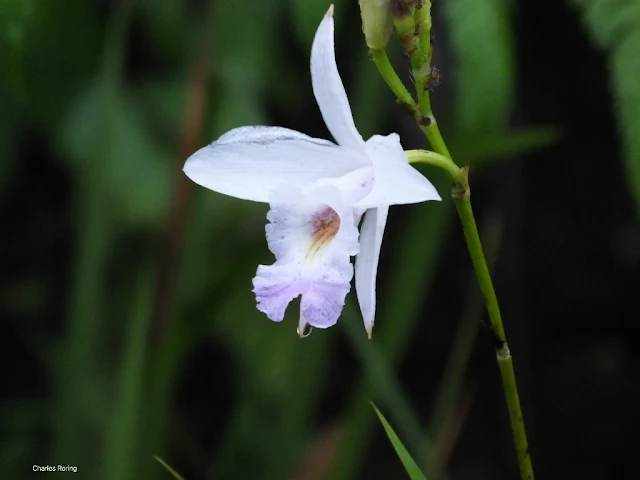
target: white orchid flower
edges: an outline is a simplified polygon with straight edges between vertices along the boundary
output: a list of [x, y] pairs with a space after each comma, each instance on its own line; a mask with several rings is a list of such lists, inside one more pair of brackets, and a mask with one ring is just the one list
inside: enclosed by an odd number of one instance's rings
[[[355, 266], [356, 290], [366, 330], [370, 338], [375, 318], [376, 298], [376, 277], [382, 239], [390, 205], [409, 204], [441, 198], [429, 181], [409, 165], [397, 135], [374, 136], [365, 142], [355, 127], [347, 97], [335, 62], [333, 9], [332, 5], [316, 31], [311, 54], [311, 75], [314, 94], [325, 122], [337, 144], [284, 128], [259, 126], [237, 128], [221, 136], [217, 141], [193, 154], [185, 163], [184, 170], [187, 176], [196, 183], [214, 191], [235, 197], [270, 204], [266, 234], [268, 245], [276, 260], [271, 266], [260, 265], [253, 282], [258, 308], [274, 321], [282, 321], [286, 307], [295, 298], [301, 295], [299, 330], [300, 335], [309, 327], [326, 328], [335, 324], [342, 311], [354, 271], [349, 257], [356, 255]], [[364, 213], [359, 233], [357, 228]]]

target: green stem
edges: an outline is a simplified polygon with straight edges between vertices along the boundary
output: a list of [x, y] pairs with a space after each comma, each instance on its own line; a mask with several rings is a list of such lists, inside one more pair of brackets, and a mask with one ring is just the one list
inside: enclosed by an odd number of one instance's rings
[[427, 137], [433, 149], [445, 157], [452, 158], [440, 132], [437, 121], [432, 112], [428, 90], [426, 90], [426, 77], [422, 74], [418, 74], [418, 71], [424, 70], [427, 66], [419, 67], [414, 70], [414, 77], [416, 84], [419, 104], [417, 104], [398, 76], [390, 62], [385, 50], [381, 49], [370, 49], [370, 54], [380, 74], [389, 87], [396, 96], [399, 102], [404, 105], [413, 117]]
[[438, 153], [426, 150], [409, 150], [404, 152], [410, 164], [411, 163], [423, 163], [435, 166], [444, 170], [452, 181], [455, 183], [461, 180], [461, 179], [465, 171], [459, 167], [449, 158]]
[[400, 102], [413, 113], [416, 109], [416, 104], [413, 98], [404, 85], [398, 76], [390, 62], [384, 49], [370, 49], [370, 54], [380, 74]]
[[452, 196], [462, 224], [466, 242], [490, 319], [490, 328], [495, 340], [496, 354], [503, 385], [520, 472], [523, 480], [534, 480], [534, 476], [512, 360], [496, 296], [482, 247], [470, 201], [470, 191], [468, 179], [468, 165], [460, 170], [454, 163], [439, 128], [431, 107], [428, 85], [430, 70], [430, 41], [427, 37], [430, 33], [430, 16], [427, 11], [419, 12], [417, 46], [415, 34], [415, 22], [413, 27], [407, 23], [406, 18], [393, 19], [395, 26], [404, 48], [410, 57], [417, 94], [418, 104], [415, 103], [398, 77], [383, 50], [371, 50], [371, 54], [382, 76], [401, 102], [410, 107], [410, 112], [426, 136], [435, 152], [421, 151], [410, 151], [406, 153], [409, 161], [427, 163], [444, 169], [453, 181]]
[[419, 96], [419, 108], [422, 113], [422, 117], [419, 123], [420, 128], [426, 136], [433, 150], [442, 155], [450, 159], [453, 159], [443, 139], [443, 137], [439, 129], [437, 121], [432, 111], [431, 106], [430, 99], [428, 91], [423, 91]]
[[508, 409], [513, 437], [521, 476], [522, 480], [534, 480], [534, 475], [515, 375], [512, 358], [508, 345], [499, 306], [483, 250], [471, 205], [467, 166], [461, 181], [452, 188], [452, 196], [461, 221], [467, 245], [489, 316], [491, 333], [494, 337], [497, 361], [502, 379], [504, 393]]
[[[410, 150], [405, 152], [410, 163], [420, 162], [439, 167], [446, 171], [453, 183], [452, 196], [461, 221], [466, 242], [490, 319], [490, 328], [495, 340], [497, 359], [502, 379], [504, 393], [509, 413], [512, 432], [522, 480], [535, 480], [530, 455], [512, 360], [497, 299], [481, 243], [470, 200], [470, 191], [468, 179], [468, 165], [462, 169], [456, 166], [451, 159], [443, 154], [422, 150]], [[440, 143], [444, 146], [444, 141], [437, 130], [436, 133]]]
[[461, 221], [466, 242], [490, 319], [490, 327], [495, 341], [497, 358], [502, 380], [521, 475], [523, 480], [533, 480], [534, 476], [523, 417], [521, 409], [512, 359], [508, 345], [501, 315], [473, 213], [470, 200], [470, 192], [468, 180], [468, 166], [461, 169], [454, 164], [449, 158], [437, 153], [423, 150], [411, 150], [404, 152], [410, 163], [420, 162], [436, 166], [445, 170], [454, 184], [452, 191], [452, 196]]

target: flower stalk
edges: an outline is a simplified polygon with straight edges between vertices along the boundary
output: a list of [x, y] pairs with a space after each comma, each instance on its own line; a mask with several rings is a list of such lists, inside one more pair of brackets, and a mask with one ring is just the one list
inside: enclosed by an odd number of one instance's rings
[[470, 191], [468, 179], [468, 164], [463, 169], [463, 174], [460, 181], [452, 187], [452, 197], [462, 224], [464, 235], [481, 291], [484, 298], [489, 318], [489, 328], [494, 340], [494, 344], [508, 410], [517, 459], [522, 480], [534, 480], [534, 474], [516, 380], [512, 357], [510, 352], [496, 295], [485, 257], [474, 216], [470, 200]]
[[462, 178], [465, 173], [463, 169], [459, 167], [449, 158], [438, 153], [426, 150], [409, 150], [404, 152], [410, 164], [411, 163], [423, 163], [437, 167], [445, 170], [451, 181], [455, 184], [461, 181]]
[[[405, 152], [409, 161], [426, 163], [444, 169], [452, 182], [452, 197], [461, 222], [467, 246], [489, 317], [489, 328], [494, 340], [496, 355], [508, 410], [517, 459], [522, 480], [535, 480], [512, 359], [496, 295], [481, 243], [470, 200], [471, 194], [469, 183], [469, 164], [460, 169], [453, 161], [439, 128], [431, 107], [430, 92], [432, 77], [438, 73], [432, 66], [430, 0], [393, 0], [392, 7], [393, 20], [400, 40], [409, 58], [418, 101], [410, 105], [410, 112], [427, 138], [434, 152], [412, 150]], [[406, 90], [398, 86], [397, 74], [390, 72], [391, 66], [375, 58], [387, 58], [378, 52], [373, 58], [381, 74], [401, 103], [406, 104]]]
[[370, 49], [370, 54], [380, 74], [389, 87], [396, 96], [398, 100], [407, 110], [412, 116], [419, 114], [415, 101], [398, 76], [390, 62], [385, 50], [383, 49], [374, 49]]

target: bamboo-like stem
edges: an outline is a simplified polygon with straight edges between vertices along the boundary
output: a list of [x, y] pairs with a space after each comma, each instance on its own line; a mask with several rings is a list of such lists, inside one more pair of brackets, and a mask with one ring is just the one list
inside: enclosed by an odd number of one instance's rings
[[465, 238], [467, 245], [489, 316], [489, 326], [494, 339], [497, 360], [502, 380], [504, 393], [509, 413], [510, 421], [520, 473], [523, 480], [535, 480], [529, 449], [513, 364], [497, 299], [487, 264], [470, 202], [470, 191], [468, 181], [468, 166], [467, 166], [461, 182], [453, 187], [452, 196], [462, 224]]
[[420, 128], [427, 138], [433, 150], [451, 160], [453, 159], [448, 149], [441, 133], [436, 119], [432, 111], [428, 92], [423, 92], [423, 94], [420, 98], [420, 106], [421, 118], [418, 124]]
[[504, 394], [507, 405], [516, 454], [522, 480], [534, 480], [534, 474], [516, 380], [511, 353], [509, 349], [499, 306], [483, 250], [470, 200], [471, 195], [468, 178], [469, 165], [461, 169], [462, 174], [455, 180], [452, 176], [453, 169], [449, 166], [445, 167], [440, 165], [443, 161], [442, 157], [451, 158], [438, 128], [426, 127], [430, 134], [439, 140], [431, 145], [436, 149], [438, 145], [445, 145], [445, 148], [440, 150], [440, 159], [433, 156], [420, 155], [420, 161], [444, 168], [453, 180], [452, 196], [461, 222], [467, 246], [484, 300], [490, 321], [489, 326], [494, 339], [497, 360], [502, 380]]
[[468, 179], [468, 165], [460, 170], [445, 154], [447, 150], [442, 154], [420, 150], [410, 150], [405, 152], [410, 163], [419, 162], [436, 166], [445, 170], [453, 182], [452, 197], [462, 224], [463, 231], [472, 262], [489, 317], [489, 325], [493, 338], [506, 401], [509, 413], [511, 427], [522, 480], [534, 480], [534, 475], [523, 416], [521, 408], [512, 358], [508, 345], [500, 310], [474, 217], [470, 200], [470, 191]]
[[382, 76], [402, 103], [407, 104], [407, 98], [411, 99], [410, 112], [420, 128], [425, 134], [434, 152], [420, 151], [406, 151], [409, 162], [419, 161], [433, 165], [445, 170], [453, 182], [452, 195], [462, 226], [468, 249], [486, 306], [490, 321], [489, 326], [494, 338], [497, 360], [502, 380], [518, 462], [522, 480], [534, 480], [534, 475], [516, 381], [512, 358], [508, 345], [500, 311], [471, 206], [468, 176], [468, 165], [460, 170], [454, 163], [439, 128], [430, 103], [429, 79], [431, 73], [430, 22], [430, 2], [427, 7], [419, 11], [413, 11], [409, 15], [415, 15], [413, 25], [407, 22], [408, 16], [394, 18], [394, 23], [400, 40], [409, 56], [418, 100], [417, 105], [408, 93], [390, 64], [383, 51], [379, 50], [371, 53]]

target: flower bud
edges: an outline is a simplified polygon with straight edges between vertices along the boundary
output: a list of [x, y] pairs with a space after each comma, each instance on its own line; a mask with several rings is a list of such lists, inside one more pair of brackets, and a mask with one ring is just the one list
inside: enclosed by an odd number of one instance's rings
[[418, 0], [391, 0], [390, 5], [392, 18], [392, 22], [395, 27], [398, 36], [405, 50], [411, 54], [414, 48], [414, 35], [416, 28], [414, 14]]
[[389, 0], [359, 0], [364, 34], [367, 45], [370, 49], [384, 49], [390, 36], [393, 27], [390, 8]]

